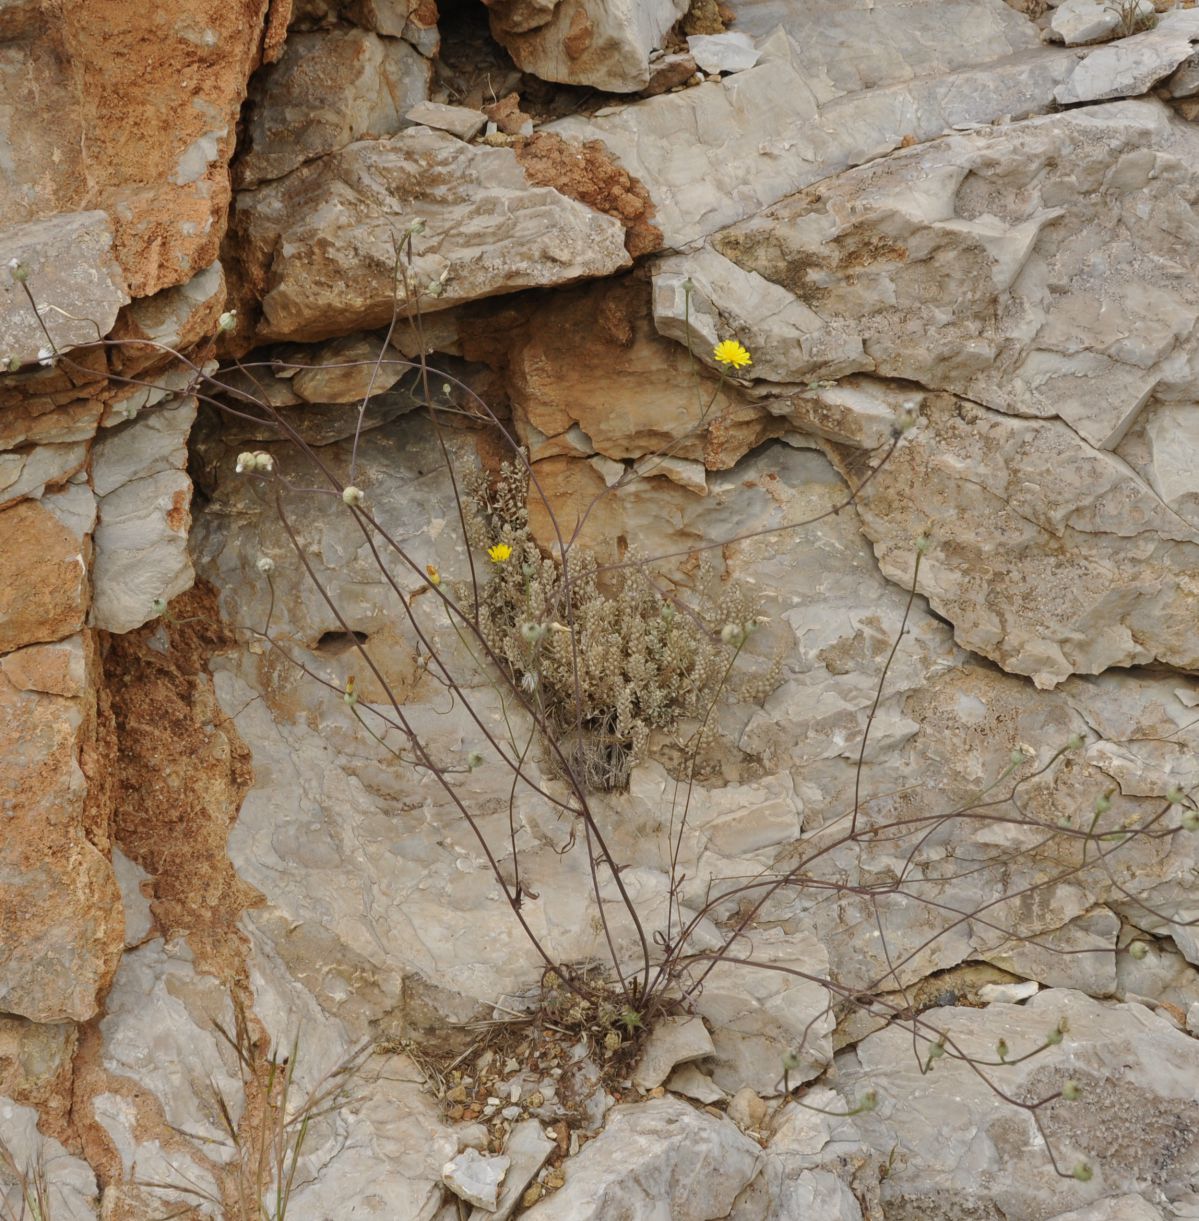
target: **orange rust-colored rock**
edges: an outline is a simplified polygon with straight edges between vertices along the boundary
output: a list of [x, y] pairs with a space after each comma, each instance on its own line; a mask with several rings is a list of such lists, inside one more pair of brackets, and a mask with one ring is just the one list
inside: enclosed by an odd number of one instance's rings
[[0, 512], [0, 654], [31, 644], [60, 640], [81, 628], [88, 603], [88, 544], [77, 536], [40, 501], [22, 501]]
[[114, 836], [126, 854], [153, 877], [151, 909], [165, 938], [186, 936], [198, 968], [233, 983], [244, 974], [245, 942], [236, 926], [243, 910], [257, 901], [257, 893], [238, 878], [226, 854], [227, 837], [252, 778], [249, 753], [232, 722], [221, 713], [206, 666], [210, 655], [235, 643], [219, 617], [215, 591], [201, 585], [171, 602], [170, 618], [107, 640], [104, 665], [118, 735]]
[[554, 133], [541, 131], [515, 145], [515, 151], [528, 179], [533, 185], [550, 187], [620, 221], [626, 230], [625, 245], [630, 255], [636, 257], [662, 248], [662, 233], [652, 222], [654, 206], [644, 185], [613, 161], [610, 152], [601, 141], [595, 140], [576, 145]]
[[[41, 0], [39, 13], [12, 46], [20, 52], [0, 68], [0, 95], [7, 95], [13, 146], [0, 182], [0, 213], [10, 225], [63, 212], [101, 208], [115, 225], [114, 253], [133, 296], [145, 296], [187, 280], [217, 257], [230, 194], [228, 167], [248, 78], [262, 55], [267, 0], [175, 0], [168, 4], [136, 4], [126, 0], [91, 0], [86, 4]], [[269, 32], [268, 54], [274, 54], [286, 5], [280, 4]]]
[[[529, 307], [524, 328], [506, 358], [508, 386], [517, 422], [530, 424], [548, 438], [562, 437], [576, 423], [599, 454], [618, 460], [642, 457], [668, 448], [673, 457], [701, 460], [711, 469], [730, 468], [746, 451], [785, 427], [729, 381], [722, 383], [691, 368], [686, 348], [657, 334], [651, 314], [649, 285], [635, 276], [556, 293]], [[565, 437], [561, 447], [579, 452]], [[545, 455], [555, 447], [541, 446]]]
[[[0, 837], [0, 903], [0, 1010], [41, 1022], [84, 1021], [93, 1016], [114, 974], [123, 946], [124, 920], [120, 895], [108, 856], [107, 826], [97, 821], [89, 826], [89, 787], [84, 765], [85, 750], [94, 746], [97, 724], [93, 656], [88, 639], [82, 637], [8, 656], [0, 672], [0, 808], [4, 832]], [[51, 694], [55, 687], [73, 694]]]

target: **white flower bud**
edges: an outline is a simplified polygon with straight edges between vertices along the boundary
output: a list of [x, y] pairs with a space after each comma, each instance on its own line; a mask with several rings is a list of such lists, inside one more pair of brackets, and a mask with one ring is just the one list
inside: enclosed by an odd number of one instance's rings
[[256, 565], [258, 571], [264, 574], [268, 574], [275, 570], [275, 562], [268, 556], [262, 556], [257, 560]]
[[237, 310], [230, 310], [222, 313], [219, 317], [217, 326], [218, 332], [225, 333], [233, 331], [236, 327], [237, 323]]
[[342, 490], [341, 498], [344, 504], [351, 507], [359, 506], [364, 502], [365, 498], [364, 492], [356, 486], [349, 485]]
[[239, 474], [255, 470], [257, 466], [256, 455], [250, 452], [243, 452], [238, 455], [236, 463], [235, 471]]

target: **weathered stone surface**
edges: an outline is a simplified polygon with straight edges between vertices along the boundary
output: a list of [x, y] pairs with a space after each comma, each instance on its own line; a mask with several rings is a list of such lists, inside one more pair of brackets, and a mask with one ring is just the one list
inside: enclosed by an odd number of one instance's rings
[[56, 1221], [93, 1221], [98, 1216], [99, 1190], [94, 1172], [86, 1162], [68, 1152], [59, 1141], [42, 1135], [38, 1130], [38, 1113], [34, 1108], [16, 1105], [5, 1098], [0, 1098], [0, 1148], [6, 1156], [0, 1159], [0, 1206], [13, 1217], [37, 1216], [36, 1206], [26, 1194], [7, 1163], [9, 1157], [19, 1173], [28, 1174], [31, 1182], [35, 1180], [37, 1168], [43, 1167]]
[[753, 67], [761, 56], [750, 36], [736, 31], [713, 35], [695, 35], [688, 38], [688, 48], [698, 67], [707, 73], [729, 73], [743, 71]]
[[190, 587], [194, 576], [186, 545], [190, 524], [191, 482], [185, 470], [187, 458], [186, 441], [198, 407], [193, 397], [166, 403], [123, 426], [108, 431], [95, 443], [91, 480], [99, 501], [93, 570], [95, 588], [91, 624], [112, 632], [127, 632], [156, 616], [155, 600], [166, 602]]
[[428, 101], [423, 101], [410, 108], [405, 116], [411, 123], [449, 132], [460, 139], [469, 140], [479, 133], [486, 124], [487, 118], [482, 112], [469, 107], [450, 105]]
[[[1199, 39], [1199, 12], [1179, 10], [1164, 15], [1152, 29], [1103, 47], [1089, 54], [1055, 92], [1056, 99], [1063, 104], [1090, 102], [1142, 94], [1169, 75], [1192, 54], [1194, 40]], [[1140, 0], [1147, 8], [1151, 8], [1151, 0]], [[1059, 7], [1054, 20], [1063, 12]]]
[[[125, 311], [114, 337], [124, 340], [146, 339], [165, 348], [180, 351], [215, 333], [218, 319], [225, 303], [226, 287], [223, 269], [218, 261], [200, 271], [186, 282], [133, 302]], [[140, 354], [141, 349], [135, 346], [127, 353], [119, 352], [116, 357], [134, 358]]]
[[351, 28], [313, 33], [294, 33], [287, 41], [281, 59], [258, 76], [252, 89], [247, 144], [236, 165], [237, 186], [248, 187], [283, 176], [297, 167], [360, 140], [392, 135], [405, 126], [405, 112], [428, 96], [431, 67], [429, 61], [405, 41]]
[[[488, 329], [512, 337], [497, 362], [504, 369], [507, 392], [517, 411], [517, 423], [537, 459], [557, 453], [598, 454], [619, 460], [666, 453], [669, 458], [700, 459], [711, 469], [726, 469], [759, 442], [785, 428], [736, 384], [700, 374], [685, 349], [655, 333], [644, 282], [627, 279], [558, 294], [552, 302], [519, 311], [506, 311]], [[650, 457], [648, 466], [662, 475], [661, 458]], [[478, 342], [468, 331], [467, 351]]]
[[[261, 293], [263, 317], [258, 334], [263, 338], [315, 339], [388, 324], [395, 305], [396, 248], [410, 223], [424, 221], [424, 231], [414, 238], [412, 267], [405, 267], [412, 293], [421, 293], [425, 312], [532, 285], [552, 285], [609, 273], [629, 265], [620, 224], [548, 188], [529, 187], [512, 150], [466, 145], [448, 134], [420, 128], [390, 139], [355, 144], [289, 176], [286, 180], [239, 196], [236, 220], [251, 281]], [[427, 290], [434, 281], [440, 286], [432, 296]]]
[[469, 1221], [507, 1221], [520, 1201], [527, 1186], [556, 1147], [556, 1143], [548, 1138], [537, 1120], [527, 1118], [514, 1125], [504, 1148], [504, 1154], [511, 1162], [500, 1191], [496, 1207], [492, 1209], [477, 1208], [472, 1211]]
[[0, 453], [0, 509], [26, 497], [35, 498], [40, 497], [48, 485], [61, 485], [82, 468], [88, 455], [88, 447], [84, 441], [71, 444], [53, 445], [40, 445], [24, 451], [11, 451]]
[[559, 0], [555, 3], [514, 4], [504, 3], [489, 5], [492, 32], [520, 69], [546, 80], [588, 86], [619, 93], [639, 91], [649, 80], [649, 53], [661, 46], [664, 35], [687, 10], [689, 0]]
[[443, 1182], [458, 1197], [488, 1212], [495, 1212], [500, 1188], [511, 1164], [510, 1159], [503, 1155], [484, 1157], [474, 1148], [468, 1148], [447, 1162], [442, 1171]]
[[911, 143], [931, 139], [960, 125], [987, 124], [1002, 116], [1022, 117], [1050, 107], [1054, 90], [1076, 65], [1075, 52], [1043, 48], [1032, 25], [1000, 0], [964, 0], [915, 8], [892, 1], [849, 5], [833, 0], [827, 5], [789, 5], [781, 16], [786, 28], [761, 44], [760, 63], [728, 80], [653, 98], [602, 117], [562, 119], [547, 127], [572, 139], [603, 139], [621, 165], [648, 187], [666, 245], [678, 248], [751, 215], [807, 185]]
[[923, 532], [933, 540], [921, 567], [920, 585], [933, 607], [953, 622], [956, 640], [1044, 687], [1054, 686], [1072, 673], [1097, 674], [1108, 668], [1160, 660], [1188, 669], [1199, 665], [1191, 617], [1199, 576], [1199, 532], [1169, 509], [1117, 457], [1091, 448], [1061, 422], [1007, 416], [944, 398], [925, 400], [925, 424], [909, 435], [861, 496], [860, 509], [884, 571], [896, 581], [910, 579], [914, 539]]
[[118, 962], [123, 933], [120, 897], [107, 855], [107, 830], [102, 812], [98, 824], [89, 806], [90, 779], [82, 767], [94, 767], [95, 732], [94, 680], [87, 675], [91, 645], [78, 638], [9, 655], [0, 671], [0, 821], [0, 1010], [44, 1022], [91, 1018]]
[[645, 1090], [653, 1089], [664, 1082], [677, 1065], [712, 1055], [716, 1049], [701, 1018], [693, 1016], [664, 1019], [651, 1031], [633, 1075], [634, 1084]]
[[[120, 307], [129, 300], [122, 273], [112, 255], [113, 229], [109, 217], [101, 211], [65, 214], [20, 225], [0, 233], [0, 264], [4, 264], [0, 285], [0, 363], [7, 365], [13, 358], [21, 364], [53, 359], [53, 353], [98, 340], [110, 331]], [[11, 273], [14, 260], [26, 278], [26, 285], [19, 284]], [[39, 312], [35, 314], [24, 289], [29, 288]]]
[[301, 399], [310, 403], [339, 404], [352, 403], [386, 392], [409, 371], [409, 364], [398, 351], [385, 345], [381, 339], [373, 336], [349, 336], [304, 352], [301, 360], [302, 366], [291, 378], [292, 388]]
[[[1069, 45], [1085, 44], [1134, 32], [1126, 26], [1120, 5], [1105, 3], [1101, 0], [1063, 0], [1055, 9], [1048, 28], [1055, 37]], [[1155, 7], [1152, 0], [1129, 0], [1129, 15], [1134, 25], [1155, 19]]]
[[759, 1171], [761, 1149], [726, 1119], [699, 1112], [679, 1100], [666, 1098], [638, 1106], [614, 1108], [602, 1133], [568, 1164], [566, 1186], [527, 1212], [530, 1221], [597, 1221], [602, 1218], [651, 1217], [663, 1201], [669, 1201], [672, 1221], [699, 1221], [728, 1215], [737, 1197]]
[[0, 213], [10, 225], [93, 207], [108, 213], [115, 233], [113, 252], [131, 296], [142, 297], [187, 280], [217, 259], [230, 194], [228, 164], [247, 80], [261, 53], [272, 51], [263, 41], [266, 0], [189, 0], [168, 6], [136, 6], [121, 0], [100, 0], [95, 4], [61, 11], [45, 2], [31, 6], [37, 14], [7, 46], [0, 69], [0, 128], [15, 135], [0, 173]]
[[[1189, 203], [1199, 134], [1156, 101], [1129, 101], [945, 139], [848, 173], [721, 234], [715, 245], [739, 270], [708, 260], [694, 274], [699, 315], [716, 316], [754, 352], [757, 376], [801, 382], [865, 369], [957, 393], [1000, 411], [1061, 417], [1094, 445], [1116, 445], [1151, 394], [1181, 398], [1199, 359], [1190, 333], [1199, 308], [1193, 277], [1183, 269], [1193, 245], [1176, 237], [1196, 225]], [[761, 329], [739, 308], [765, 279], [774, 305]], [[1094, 311], [1092, 283], [1104, 285], [1105, 310]], [[1117, 247], [1122, 251], [1118, 278], [1106, 260]]]
[[[46, 496], [40, 501], [23, 500], [0, 512], [0, 654], [33, 643], [59, 640], [77, 631], [82, 625], [90, 596], [89, 565], [91, 556], [90, 539], [94, 506], [83, 503], [92, 499], [85, 488], [73, 487], [65, 492]], [[81, 521], [76, 515], [76, 509], [84, 513]]]
[[[1034, 1102], [1061, 1089], [1067, 1079], [1078, 1081], [1082, 1095], [1075, 1104], [1059, 1100], [1038, 1109], [1043, 1138], [1038, 1135], [1029, 1112], [1003, 1103], [979, 1074], [947, 1053], [929, 1074], [920, 1073], [910, 1033], [897, 1027], [871, 1036], [842, 1062], [838, 1086], [850, 1099], [867, 1086], [878, 1091], [878, 1110], [853, 1121], [861, 1135], [884, 1159], [897, 1145], [903, 1152], [880, 1187], [887, 1213], [928, 1217], [960, 1214], [964, 1208], [1032, 1217], [1054, 1217], [1113, 1196], [1141, 1194], [1188, 1208], [1199, 1143], [1199, 1109], [1194, 1102], [1197, 1082], [1192, 1040], [1139, 1005], [1104, 1006], [1076, 992], [1050, 990], [1021, 1006], [933, 1009], [920, 1016], [925, 1034], [933, 1040], [947, 1031], [953, 1047], [977, 1059], [993, 1060], [997, 1039], [1004, 1038], [1014, 1058], [1044, 1045], [1046, 1034], [1066, 1019], [1064, 1041], [1015, 1065], [989, 1070], [997, 1087], [1022, 1102]], [[1094, 1180], [1080, 1184], [1069, 1173], [1081, 1161], [1093, 1167]], [[1045, 1152], [1048, 1140], [1065, 1174], [1059, 1177]]]

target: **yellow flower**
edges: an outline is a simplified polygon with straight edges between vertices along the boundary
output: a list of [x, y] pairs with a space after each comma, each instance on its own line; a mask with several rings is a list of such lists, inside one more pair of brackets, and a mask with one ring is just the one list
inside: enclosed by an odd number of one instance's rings
[[439, 586], [441, 582], [441, 577], [438, 569], [433, 564], [427, 564], [426, 571], [430, 584], [434, 586]]
[[718, 362], [737, 369], [745, 367], [752, 363], [750, 352], [737, 341], [732, 339], [722, 341], [713, 348], [713, 356]]
[[508, 544], [503, 543], [499, 543], [488, 549], [487, 553], [493, 564], [501, 564], [506, 562], [511, 557], [512, 549]]

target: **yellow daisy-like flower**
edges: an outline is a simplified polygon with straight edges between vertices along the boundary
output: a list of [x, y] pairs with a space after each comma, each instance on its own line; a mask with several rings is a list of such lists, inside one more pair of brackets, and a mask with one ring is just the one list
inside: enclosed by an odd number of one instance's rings
[[752, 363], [751, 356], [747, 349], [737, 341], [729, 339], [718, 343], [713, 350], [713, 356], [717, 361], [730, 367], [738, 369], [746, 367]]
[[507, 543], [498, 543], [488, 549], [487, 554], [491, 562], [498, 565], [504, 563], [511, 557], [512, 549]]

